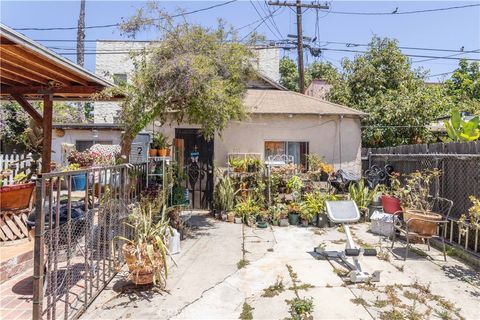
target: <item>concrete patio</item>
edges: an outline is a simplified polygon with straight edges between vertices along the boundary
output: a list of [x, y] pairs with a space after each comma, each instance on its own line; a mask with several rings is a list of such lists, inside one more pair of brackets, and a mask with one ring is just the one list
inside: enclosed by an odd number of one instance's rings
[[[252, 307], [253, 319], [283, 319], [289, 316], [289, 305], [284, 301], [295, 297], [287, 265], [291, 266], [302, 285], [298, 295], [303, 298], [312, 297], [314, 306], [313, 319], [480, 319], [480, 274], [473, 269], [450, 257], [444, 263], [442, 254], [433, 248], [429, 253], [433, 259], [423, 256], [427, 249], [425, 245], [416, 245], [421, 251], [412, 252], [408, 260], [403, 262], [404, 246], [399, 242], [391, 252], [389, 241], [368, 232], [368, 224], [353, 225], [354, 236], [360, 245], [377, 247], [381, 254], [376, 257], [364, 257], [361, 262], [365, 271], [382, 270], [381, 281], [372, 285], [348, 284], [341, 278], [343, 267], [333, 261], [317, 260], [311, 250], [322, 242], [329, 248], [344, 248], [344, 234], [336, 228], [325, 229], [296, 227], [256, 229], [214, 220], [204, 215], [198, 215], [191, 218], [192, 228], [191, 237], [182, 242], [182, 252], [174, 256], [177, 266], [171, 266], [167, 292], [140, 291], [124, 281], [125, 273], [121, 272], [99, 296], [81, 318], [86, 319], [238, 319], [245, 304]], [[285, 290], [276, 292], [270, 297], [264, 296], [264, 289], [276, 284], [282, 283]], [[237, 264], [242, 260], [249, 260], [245, 267], [238, 269]]]

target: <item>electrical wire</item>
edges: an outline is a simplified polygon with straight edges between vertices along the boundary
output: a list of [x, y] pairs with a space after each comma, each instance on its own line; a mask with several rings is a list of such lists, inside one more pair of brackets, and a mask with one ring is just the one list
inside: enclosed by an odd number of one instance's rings
[[[398, 8], [391, 12], [355, 12], [335, 11], [332, 10], [328, 12], [332, 14], [353, 15], [370, 15], [368, 16], [377, 15], [401, 15], [414, 14], [434, 12], [444, 11], [451, 10], [467, 8], [476, 7], [480, 6], [480, 4], [470, 4], [468, 5], [456, 6], [440, 8], [430, 9], [417, 10], [409, 11], [403, 11], [405, 12], [398, 11]], [[326, 12], [328, 11], [325, 10], [320, 10]]]
[[[265, 18], [265, 17], [261, 15], [261, 14], [255, 5], [252, 0], [249, 1], [251, 5], [254, 9], [259, 17], [261, 19]], [[268, 20], [269, 22], [268, 18], [265, 24], [272, 34], [279, 39], [282, 37], [280, 33], [280, 37], [275, 33], [267, 22]], [[266, 17], [270, 17], [271, 17], [271, 13], [269, 16]]]
[[[207, 7], [191, 11], [173, 15], [171, 16], [172, 18], [184, 16], [192, 14], [209, 10], [220, 7], [236, 2], [238, 0], [231, 0], [221, 3], [217, 4]], [[21, 31], [46, 31], [69, 30], [77, 30], [78, 26], [73, 27], [60, 27], [38, 28], [31, 27], [19, 28], [13, 28], [14, 30]], [[117, 27], [121, 25], [121, 23], [116, 23], [112, 24], [98, 25], [89, 26], [85, 26], [85, 29], [91, 29], [104, 28]], [[150, 19], [145, 20], [147, 21], [160, 21], [165, 19], [163, 18], [154, 18]]]
[[280, 6], [279, 8], [275, 9], [271, 14], [263, 18], [256, 27], [252, 30], [239, 41], [243, 41], [259, 28], [264, 22], [265, 24], [266, 18], [267, 20], [270, 16], [274, 16], [274, 14], [280, 10]]

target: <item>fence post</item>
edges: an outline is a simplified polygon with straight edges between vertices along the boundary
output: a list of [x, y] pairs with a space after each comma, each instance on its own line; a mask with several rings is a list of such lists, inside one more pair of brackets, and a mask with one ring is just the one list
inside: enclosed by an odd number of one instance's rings
[[371, 160], [372, 153], [369, 147], [367, 155], [368, 163], [368, 168], [366, 169], [370, 169], [371, 168], [371, 164], [372, 158]]
[[32, 318], [35, 320], [42, 319], [43, 304], [44, 266], [44, 248], [45, 224], [44, 226], [45, 219], [45, 215], [43, 203], [43, 200], [45, 196], [44, 187], [45, 187], [44, 180], [40, 174], [35, 180], [35, 192], [36, 196], [35, 213], [35, 225], [34, 248], [34, 264], [33, 287], [33, 310]]

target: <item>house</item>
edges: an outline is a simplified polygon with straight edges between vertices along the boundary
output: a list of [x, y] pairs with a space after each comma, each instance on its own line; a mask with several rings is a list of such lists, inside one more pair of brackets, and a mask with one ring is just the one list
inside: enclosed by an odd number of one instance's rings
[[[228, 154], [235, 153], [255, 154], [266, 160], [268, 156], [285, 154], [291, 156], [296, 164], [305, 164], [305, 155], [313, 153], [320, 155], [337, 169], [344, 169], [357, 173], [361, 173], [361, 119], [366, 113], [310, 96], [290, 91], [278, 84], [279, 55], [277, 49], [270, 49], [260, 50], [258, 62], [258, 77], [250, 82], [244, 102], [250, 113], [248, 119], [241, 121], [234, 121], [222, 132], [215, 135], [213, 139], [206, 141], [199, 133], [199, 126], [192, 124], [164, 124], [154, 121], [144, 130], [151, 133], [162, 132], [175, 141], [183, 152], [179, 155], [185, 165], [195, 162], [197, 166], [195, 176], [206, 177], [207, 181], [201, 184], [204, 192], [211, 192], [213, 188], [212, 180], [214, 167], [227, 167]], [[114, 80], [119, 78], [128, 81], [128, 74], [134, 69], [127, 53], [96, 55], [96, 73]], [[96, 103], [94, 113], [95, 123], [114, 123], [119, 106], [114, 102]], [[97, 41], [97, 51], [108, 49], [123, 52], [148, 45], [146, 42]]]

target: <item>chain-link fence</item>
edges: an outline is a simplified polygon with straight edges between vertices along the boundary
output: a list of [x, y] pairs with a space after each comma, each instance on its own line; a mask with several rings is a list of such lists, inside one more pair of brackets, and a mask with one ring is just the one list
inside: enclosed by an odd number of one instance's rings
[[33, 319], [68, 319], [77, 318], [116, 274], [118, 263], [122, 261], [121, 242], [118, 237], [129, 237], [128, 231], [123, 223], [144, 187], [146, 168], [145, 164], [106, 167], [69, 172], [44, 174], [37, 180], [36, 199], [36, 209], [28, 221], [35, 235]]
[[449, 218], [450, 222], [444, 235], [447, 241], [459, 245], [473, 253], [479, 254], [479, 230], [467, 227], [467, 232], [462, 232], [458, 220], [462, 214], [466, 214], [472, 205], [468, 197], [472, 195], [480, 198], [480, 154], [381, 154], [369, 153], [367, 157], [363, 159], [363, 169], [365, 170], [374, 165], [382, 167], [388, 164], [393, 166], [394, 171], [398, 172], [403, 176], [407, 175], [416, 171], [432, 170], [436, 168], [440, 170], [442, 174], [435, 182], [432, 186], [431, 194], [452, 200], [454, 204]]

